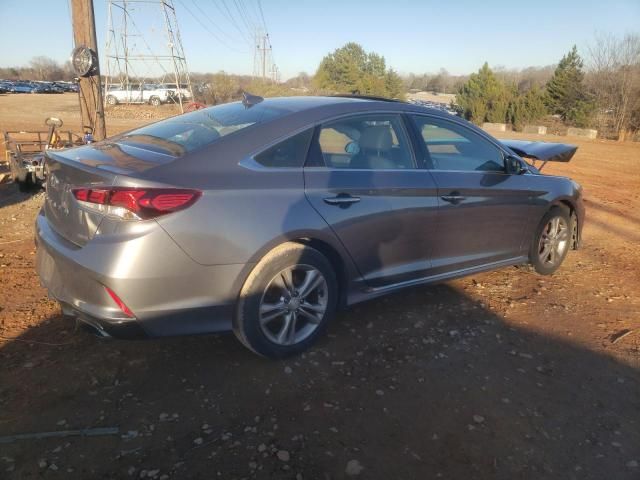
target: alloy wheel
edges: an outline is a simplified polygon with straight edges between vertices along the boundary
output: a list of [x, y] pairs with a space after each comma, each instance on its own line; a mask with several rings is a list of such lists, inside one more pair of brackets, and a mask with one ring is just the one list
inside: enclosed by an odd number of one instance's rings
[[554, 266], [560, 263], [568, 246], [570, 238], [570, 234], [569, 227], [566, 220], [560, 216], [556, 216], [551, 218], [544, 228], [540, 237], [538, 249], [539, 259], [543, 265]]
[[319, 270], [309, 265], [295, 265], [284, 269], [272, 278], [264, 292], [260, 303], [259, 322], [262, 333], [272, 342], [279, 345], [293, 345], [306, 339], [317, 329], [324, 317], [328, 304], [328, 291], [326, 279]]

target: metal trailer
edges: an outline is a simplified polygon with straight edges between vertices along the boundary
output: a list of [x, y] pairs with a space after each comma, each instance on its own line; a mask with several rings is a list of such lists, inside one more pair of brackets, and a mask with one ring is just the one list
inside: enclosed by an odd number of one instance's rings
[[5, 148], [5, 161], [8, 162], [12, 178], [17, 184], [20, 190], [26, 191], [33, 187], [40, 186], [44, 183], [45, 178], [44, 167], [44, 152], [48, 149], [65, 149], [85, 143], [83, 136], [70, 131], [61, 131], [62, 121], [56, 118], [48, 118], [44, 123], [50, 128], [46, 131], [2, 131]]

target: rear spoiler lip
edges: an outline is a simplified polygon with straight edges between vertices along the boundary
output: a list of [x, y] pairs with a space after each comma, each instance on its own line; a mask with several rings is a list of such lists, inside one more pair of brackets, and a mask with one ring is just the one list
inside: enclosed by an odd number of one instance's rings
[[144, 172], [150, 169], [166, 163], [165, 159], [175, 160], [175, 157], [166, 154], [108, 140], [92, 144], [79, 146], [73, 148], [56, 150], [46, 149], [45, 155], [56, 161], [67, 164], [86, 171], [100, 170], [115, 175], [124, 175], [134, 177], [138, 177]]
[[578, 148], [576, 145], [559, 143], [526, 141], [520, 140], [505, 140], [498, 140], [506, 147], [517, 155], [535, 160], [539, 160], [545, 162], [549, 161], [562, 162], [569, 162], [575, 154]]

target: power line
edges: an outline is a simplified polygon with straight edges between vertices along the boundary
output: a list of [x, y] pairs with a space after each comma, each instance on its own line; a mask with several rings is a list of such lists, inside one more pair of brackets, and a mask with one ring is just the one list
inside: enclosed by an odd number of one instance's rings
[[246, 17], [238, 3], [238, 0], [233, 0], [235, 6], [239, 13], [240, 18], [246, 27], [248, 32], [251, 32], [255, 27], [250, 24], [247, 17]]
[[[209, 28], [206, 24], [187, 7], [186, 3], [181, 0], [178, 0], [185, 9], [212, 37], [222, 44], [231, 49], [237, 52], [242, 53], [247, 53], [242, 51], [230, 45]], [[200, 9], [204, 16], [206, 16], [202, 10]], [[194, 3], [198, 9], [199, 8], [195, 2]]]
[[263, 9], [262, 6], [261, 0], [257, 0], [257, 5], [259, 8], [260, 18], [261, 16], [263, 27], [266, 29], [264, 30], [268, 30], [267, 27]]
[[[221, 0], [223, 6], [227, 13], [228, 17], [234, 26], [240, 33], [245, 39], [250, 46], [253, 42], [251, 39], [251, 32], [249, 31], [245, 32], [239, 24], [235, 18], [225, 0]], [[217, 5], [214, 1], [214, 5], [218, 6]]]
[[191, 0], [194, 5], [211, 25], [216, 28], [219, 32], [225, 36], [232, 42], [237, 43], [237, 38], [235, 38], [224, 30], [214, 21], [212, 17], [203, 10], [197, 2], [196, 0]]
[[250, 23], [254, 29], [259, 25], [260, 21], [259, 15], [257, 15], [257, 8], [255, 2], [251, 2], [249, 5], [253, 6], [253, 10], [242, 0], [238, 0], [246, 15]]

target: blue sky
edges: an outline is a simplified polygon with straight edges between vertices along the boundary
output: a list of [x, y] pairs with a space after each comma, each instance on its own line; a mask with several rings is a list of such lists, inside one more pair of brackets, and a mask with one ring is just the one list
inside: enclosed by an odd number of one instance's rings
[[[517, 67], [538, 66], [555, 63], [575, 43], [583, 54], [597, 32], [621, 35], [630, 32], [640, 33], [640, 0], [568, 1], [486, 1], [330, 0], [262, 0], [261, 4], [273, 47], [274, 57], [284, 79], [303, 71], [313, 72], [324, 55], [351, 40], [385, 56], [388, 65], [401, 72], [434, 72], [443, 67], [455, 74], [474, 72], [487, 60], [491, 66]], [[253, 53], [247, 37], [248, 28], [237, 14], [236, 5], [243, 7], [255, 24], [261, 21], [258, 0], [174, 0], [187, 59], [192, 71], [220, 71], [251, 74], [253, 65]], [[67, 59], [72, 46], [68, 0], [0, 0], [0, 16], [2, 20], [0, 66], [25, 64], [33, 56], [46, 55], [60, 61]], [[107, 18], [106, 0], [94, 0], [100, 52], [104, 53]], [[140, 29], [146, 32], [154, 26], [139, 18]], [[230, 21], [227, 7], [236, 24]]]

